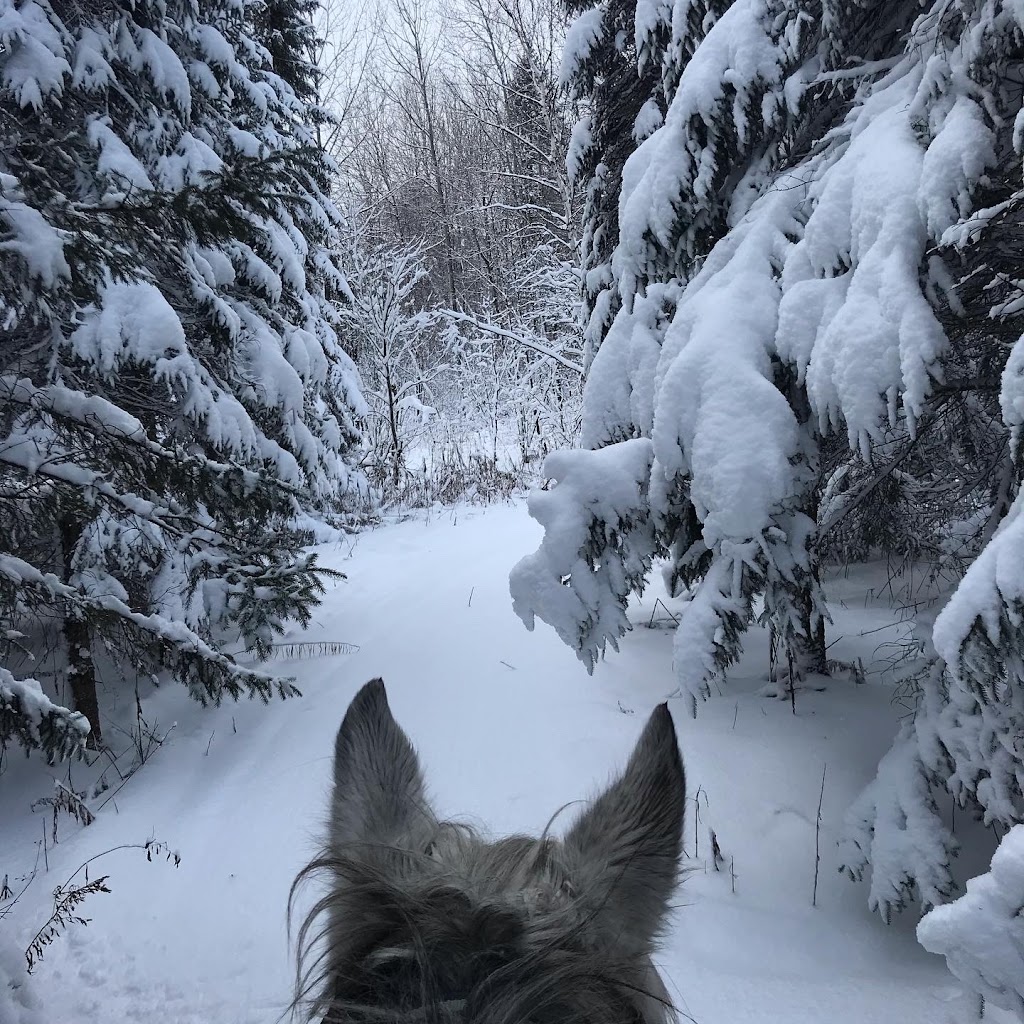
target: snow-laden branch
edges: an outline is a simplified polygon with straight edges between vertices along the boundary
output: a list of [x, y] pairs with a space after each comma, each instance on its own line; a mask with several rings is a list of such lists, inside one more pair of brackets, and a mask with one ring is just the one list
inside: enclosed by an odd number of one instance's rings
[[502, 338], [522, 347], [551, 359], [560, 365], [582, 377], [584, 373], [583, 367], [536, 338], [498, 325], [479, 317], [453, 310], [443, 310], [442, 315], [454, 322], [465, 324], [483, 333]]
[[81, 750], [90, 731], [90, 725], [85, 716], [56, 704], [47, 697], [38, 681], [32, 678], [19, 679], [0, 665], [0, 736], [15, 736], [26, 750], [38, 748], [46, 750], [51, 760], [64, 759]]
[[532, 631], [536, 616], [552, 626], [591, 672], [608, 644], [617, 649], [619, 640], [630, 628], [625, 609], [632, 593], [641, 591], [656, 548], [646, 492], [652, 457], [650, 440], [637, 439], [596, 451], [556, 451], [545, 460], [543, 474], [554, 481], [548, 491], [535, 490], [529, 497], [529, 513], [546, 529], [539, 551], [520, 560], [509, 577], [514, 611]]
[[[60, 601], [77, 610], [115, 618], [127, 626], [133, 627], [178, 657], [189, 678], [185, 678], [197, 699], [219, 702], [223, 690], [237, 698], [245, 689], [267, 700], [275, 693], [286, 696], [297, 692], [291, 681], [244, 667], [212, 646], [184, 623], [156, 614], [147, 614], [136, 611], [114, 594], [90, 595], [81, 588], [65, 583], [53, 573], [42, 571], [12, 553], [0, 551], [0, 585], [17, 587], [45, 601]], [[216, 670], [216, 682], [210, 675], [209, 669]]]

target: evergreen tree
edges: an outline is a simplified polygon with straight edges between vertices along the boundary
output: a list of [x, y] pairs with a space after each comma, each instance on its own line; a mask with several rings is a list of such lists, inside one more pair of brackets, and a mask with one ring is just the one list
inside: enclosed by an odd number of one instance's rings
[[[696, 45], [677, 74], [671, 44], [664, 55], [665, 121], [624, 163], [612, 283], [621, 304], [590, 369], [584, 400], [583, 445], [601, 452], [558, 453], [549, 464], [556, 485], [534, 502], [546, 529], [543, 547], [513, 570], [512, 589], [520, 615], [547, 619], [588, 664], [627, 628], [626, 601], [647, 579], [653, 555], [667, 553], [670, 588], [691, 588], [675, 638], [675, 670], [683, 691], [697, 698], [735, 655], [758, 593], [787, 657], [799, 658], [822, 621], [816, 559], [829, 550], [866, 555], [890, 545], [931, 558], [937, 574], [964, 575], [930, 635], [922, 623], [918, 669], [910, 683], [918, 706], [850, 815], [845, 867], [854, 877], [871, 874], [870, 903], [885, 917], [919, 898], [927, 907], [956, 891], [949, 862], [956, 844], [937, 808], [943, 791], [990, 823], [1024, 821], [1023, 705], [1020, 438], [1024, 412], [1017, 232], [1022, 159], [1020, 71], [1024, 58], [1024, 20], [1010, 3], [920, 4], [913, 0], [735, 0]], [[687, 25], [691, 0], [676, 0], [670, 24]], [[889, 501], [899, 501], [907, 520], [896, 524]], [[650, 472], [637, 472], [639, 443]]]
[[262, 0], [252, 4], [250, 16], [254, 35], [269, 53], [271, 67], [276, 75], [291, 88], [295, 96], [319, 117], [319, 72], [315, 64], [320, 43], [314, 27], [314, 19], [319, 7], [318, 0], [296, 0], [290, 3], [285, 0]]
[[[323, 586], [324, 572], [302, 548], [309, 514], [336, 511], [361, 482], [351, 467], [362, 406], [357, 372], [339, 344], [329, 292], [343, 284], [331, 247], [339, 218], [324, 193], [325, 165], [307, 126], [308, 103], [278, 74], [252, 23], [258, 10], [221, 1], [115, 4], [90, 13], [75, 5], [32, 0], [4, 12], [0, 110], [4, 140], [0, 179], [3, 338], [0, 347], [0, 594], [4, 621], [16, 624], [4, 655], [11, 676], [0, 691], [0, 735], [59, 754], [55, 723], [45, 734], [24, 719], [39, 688], [14, 678], [47, 629], [58, 623], [64, 632], [67, 691], [56, 695], [88, 718], [94, 740], [100, 739], [98, 680], [127, 665], [146, 675], [168, 668], [199, 700], [295, 692], [290, 683], [238, 665], [221, 650], [224, 639], [237, 637], [262, 657], [287, 618], [305, 621]], [[48, 713], [76, 731], [82, 720], [60, 709]], [[289, 34], [276, 35], [279, 59], [288, 65]]]
[[647, 33], [642, 39], [635, 29], [640, 7], [635, 0], [600, 0], [596, 5], [580, 0], [565, 0], [566, 13], [574, 19], [566, 37], [561, 77], [583, 112], [570, 141], [567, 164], [571, 178], [585, 184], [582, 244], [583, 315], [587, 366], [601, 343], [619, 305], [610, 262], [618, 237], [618, 207], [623, 166], [639, 140], [650, 134], [660, 122], [664, 112], [659, 100], [660, 67], [658, 47], [664, 43], [667, 28], [657, 17], [665, 11], [658, 8]]
[[[741, 214], [783, 169], [807, 84], [800, 76], [819, 45], [821, 25], [792, 0], [707, 6], [682, 2], [660, 18], [677, 33], [667, 46], [648, 42], [646, 52], [662, 54], [656, 90], [671, 89], [664, 121], [626, 162], [614, 258], [614, 289], [622, 305], [591, 365], [584, 398], [583, 445], [595, 449], [633, 437], [650, 437], [654, 443], [649, 498], [656, 525], [657, 554], [669, 556], [669, 589], [697, 588], [676, 638], [677, 669], [685, 689], [694, 696], [707, 693], [709, 676], [718, 674], [738, 655], [740, 633], [752, 619], [755, 596], [764, 594], [764, 616], [776, 634], [779, 659], [789, 677], [824, 668], [824, 614], [814, 547], [815, 488], [818, 475], [816, 423], [794, 375], [774, 351], [778, 269], [800, 221], [792, 203], [775, 202], [771, 220], [744, 225]], [[700, 412], [732, 390], [733, 428], [728, 435]], [[760, 453], [756, 471], [740, 475], [732, 471], [740, 450]], [[656, 19], [646, 12], [637, 16], [636, 38], [657, 39]], [[587, 557], [594, 566], [604, 561], [603, 541], [597, 535]], [[723, 342], [724, 310], [738, 311]], [[619, 556], [632, 566], [636, 554], [625, 545]], [[612, 586], [617, 577], [605, 574], [597, 586]], [[698, 38], [678, 38], [690, 29]]]

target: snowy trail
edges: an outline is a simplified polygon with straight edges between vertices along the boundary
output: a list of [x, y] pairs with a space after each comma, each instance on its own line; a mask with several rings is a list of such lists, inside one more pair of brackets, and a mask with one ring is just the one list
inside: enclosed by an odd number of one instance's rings
[[[286, 1003], [290, 980], [284, 913], [290, 881], [310, 854], [325, 805], [333, 735], [352, 693], [372, 675], [384, 676], [395, 713], [419, 748], [438, 810], [504, 831], [541, 829], [559, 806], [593, 793], [624, 761], [648, 712], [670, 690], [669, 633], [639, 628], [592, 679], [549, 629], [527, 633], [511, 611], [507, 571], [540, 537], [521, 505], [411, 521], [361, 535], [352, 551], [324, 549], [323, 559], [351, 577], [333, 588], [303, 639], [358, 643], [358, 653], [274, 664], [298, 677], [304, 697], [268, 709], [247, 704], [204, 710], [190, 704], [181, 687], [165, 687], [150, 699], [146, 713], [164, 729], [177, 722], [169, 740], [87, 829], [62, 819], [59, 846], [49, 851], [50, 874], [38, 879], [0, 930], [0, 1020], [3, 1024], [162, 1021], [166, 1024], [272, 1024]], [[724, 691], [691, 722], [682, 703], [673, 705], [693, 798], [700, 786], [700, 823], [687, 822], [687, 850], [699, 847], [661, 963], [680, 1008], [699, 1024], [878, 1022], [964, 1024], [972, 1018], [943, 962], [917, 947], [909, 918], [887, 929], [865, 909], [864, 890], [837, 876], [835, 844], [843, 812], [891, 740], [895, 718], [886, 688], [835, 682], [826, 693], [800, 693], [795, 718], [787, 705], [756, 696], [763, 637], [753, 636], [748, 655]], [[114, 890], [85, 904], [91, 923], [58, 940], [30, 978], [21, 969], [20, 952], [48, 912], [49, 890], [86, 858], [119, 843], [144, 841], [154, 835], [181, 853], [181, 867], [147, 862], [139, 851], [118, 852], [96, 865]], [[0, 871], [31, 865], [42, 822], [27, 806], [50, 788], [41, 771], [16, 762], [0, 782]], [[827, 761], [818, 906], [812, 909], [815, 821], [822, 766]], [[705, 864], [712, 827], [727, 859], [726, 872], [714, 872]], [[658, 592], [655, 588], [633, 619], [646, 622]]]

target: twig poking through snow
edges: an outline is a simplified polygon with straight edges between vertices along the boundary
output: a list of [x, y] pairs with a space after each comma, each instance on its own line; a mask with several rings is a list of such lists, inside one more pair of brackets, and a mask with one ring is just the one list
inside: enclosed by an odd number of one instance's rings
[[812, 897], [812, 907], [816, 907], [816, 900], [820, 861], [820, 838], [821, 814], [826, 771], [827, 771], [827, 762], [824, 762], [816, 818], [815, 841], [815, 862], [814, 881]]
[[[694, 859], [699, 858], [699, 832], [698, 828], [701, 822], [700, 815], [700, 798], [703, 791], [699, 785], [694, 797], [695, 808], [694, 823]], [[707, 797], [705, 792], [705, 804], [707, 801]]]
[[663, 608], [668, 616], [677, 627], [679, 624], [679, 616], [673, 613], [660, 598], [656, 598], [648, 624], [648, 628], [654, 629], [655, 625], [655, 617], [659, 605]]

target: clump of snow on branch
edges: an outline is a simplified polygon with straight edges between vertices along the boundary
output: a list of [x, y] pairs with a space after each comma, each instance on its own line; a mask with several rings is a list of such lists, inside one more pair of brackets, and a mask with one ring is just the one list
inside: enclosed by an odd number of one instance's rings
[[967, 882], [966, 893], [954, 902], [935, 908], [922, 919], [917, 928], [918, 939], [927, 950], [945, 957], [950, 970], [969, 989], [993, 1004], [1024, 1017], [1024, 825], [1016, 825], [1003, 838], [994, 855], [988, 872]]
[[1024, 624], [1024, 493], [1020, 493], [992, 539], [968, 570], [956, 591], [935, 621], [933, 638], [936, 650], [945, 662], [952, 681], [965, 689], [981, 688], [981, 697], [996, 702], [1007, 701], [1014, 689], [1024, 686], [1024, 664], [1015, 663], [1016, 671], [1005, 672], [1005, 685], [992, 692], [986, 682], [992, 678], [990, 657], [1008, 657], [1015, 644], [1015, 638]]
[[647, 439], [637, 439], [596, 451], [562, 451], [546, 457], [543, 474], [554, 481], [549, 491], [534, 491], [529, 498], [529, 513], [545, 527], [545, 537], [539, 550], [518, 563], [510, 576], [510, 590], [515, 611], [530, 630], [537, 615], [552, 626], [591, 671], [608, 644], [617, 649], [618, 640], [629, 628], [625, 610], [629, 595], [643, 586], [655, 549], [645, 490], [650, 471], [651, 445]]
[[604, 33], [604, 10], [599, 6], [584, 11], [574, 20], [567, 30], [563, 46], [563, 52], [560, 76], [560, 84], [567, 84], [579, 66], [585, 63], [590, 57], [592, 52]]

